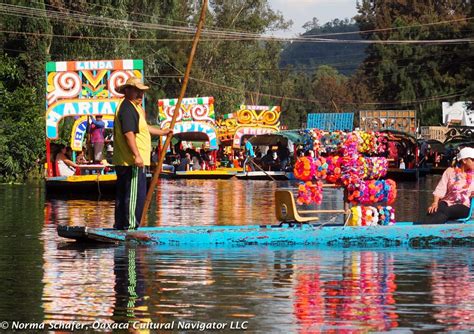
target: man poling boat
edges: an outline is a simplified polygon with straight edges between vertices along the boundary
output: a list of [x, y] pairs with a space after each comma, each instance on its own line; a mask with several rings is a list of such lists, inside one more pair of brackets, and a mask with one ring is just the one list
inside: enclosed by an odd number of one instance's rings
[[144, 85], [139, 78], [130, 77], [124, 85], [118, 87], [117, 91], [124, 94], [124, 99], [118, 104], [114, 122], [114, 141], [115, 145], [113, 159], [117, 176], [115, 207], [115, 221], [114, 228], [123, 230], [137, 228], [144, 211], [147, 181], [145, 166], [150, 166], [151, 148], [151, 135], [160, 136], [169, 135], [172, 131], [168, 129], [157, 129], [147, 124], [145, 112], [141, 106], [144, 92], [150, 88]]

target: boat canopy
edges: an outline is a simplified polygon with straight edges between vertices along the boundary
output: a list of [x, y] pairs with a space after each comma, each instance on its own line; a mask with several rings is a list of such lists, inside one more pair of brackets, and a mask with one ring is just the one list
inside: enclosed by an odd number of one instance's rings
[[301, 134], [299, 130], [288, 130], [286, 131], [280, 131], [275, 133], [265, 134], [258, 135], [251, 138], [249, 140], [253, 145], [258, 146], [271, 146], [275, 145], [279, 142], [284, 143], [282, 144], [287, 145], [289, 140], [294, 144], [299, 145], [305, 142], [303, 134]]
[[76, 117], [96, 115], [113, 116], [118, 105], [123, 97], [116, 89], [132, 76], [137, 77], [143, 80], [143, 60], [123, 59], [119, 60], [77, 61], [47, 62], [46, 67], [46, 139], [51, 140], [59, 139], [59, 132], [58, 127], [62, 119], [66, 117]]
[[379, 132], [386, 133], [387, 133], [388, 137], [389, 140], [394, 141], [405, 141], [409, 142], [413, 145], [417, 143], [417, 141], [415, 137], [411, 134], [401, 131], [395, 130], [389, 129], [391, 130], [382, 130]]
[[428, 139], [430, 140], [419, 140], [418, 143], [419, 148], [424, 143], [426, 143], [430, 147], [432, 151], [443, 154], [446, 152], [446, 148], [444, 144], [441, 142], [437, 140], [433, 139]]
[[[176, 123], [173, 130], [173, 137], [180, 140], [184, 141], [203, 142], [209, 142], [209, 150], [218, 150], [218, 144], [216, 128], [210, 123], [202, 122], [185, 121]], [[161, 141], [164, 142], [165, 138]]]

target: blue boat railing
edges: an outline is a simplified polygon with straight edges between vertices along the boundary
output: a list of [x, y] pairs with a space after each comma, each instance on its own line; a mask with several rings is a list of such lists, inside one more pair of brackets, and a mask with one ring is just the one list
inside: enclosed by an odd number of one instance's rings
[[474, 223], [474, 220], [472, 218], [474, 206], [474, 196], [472, 199], [471, 197], [470, 209], [467, 217], [455, 220], [458, 222], [467, 223]]

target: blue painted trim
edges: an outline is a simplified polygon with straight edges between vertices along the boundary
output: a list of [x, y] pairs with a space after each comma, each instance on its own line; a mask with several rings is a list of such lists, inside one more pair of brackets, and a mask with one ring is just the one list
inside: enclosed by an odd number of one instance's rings
[[89, 239], [116, 241], [134, 240], [139, 236], [146, 236], [145, 242], [168, 246], [211, 245], [232, 246], [257, 245], [277, 245], [290, 246], [294, 245], [343, 247], [354, 246], [366, 247], [379, 246], [424, 246], [449, 243], [456, 241], [474, 243], [474, 224], [462, 224], [458, 223], [437, 225], [415, 225], [410, 222], [401, 222], [394, 225], [386, 226], [369, 226], [363, 227], [343, 226], [305, 225], [291, 226], [285, 225], [281, 227], [269, 226], [193, 226], [171, 227], [146, 227], [140, 228], [135, 231], [119, 231], [111, 229], [93, 228], [86, 228], [86, 235]]

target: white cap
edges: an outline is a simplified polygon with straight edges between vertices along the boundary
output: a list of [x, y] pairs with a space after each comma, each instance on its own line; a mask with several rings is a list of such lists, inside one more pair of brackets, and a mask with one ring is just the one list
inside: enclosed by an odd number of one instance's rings
[[470, 158], [474, 160], [474, 148], [470, 147], [465, 147], [461, 149], [457, 156], [457, 160], [459, 161], [468, 158]]

